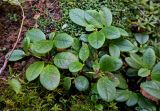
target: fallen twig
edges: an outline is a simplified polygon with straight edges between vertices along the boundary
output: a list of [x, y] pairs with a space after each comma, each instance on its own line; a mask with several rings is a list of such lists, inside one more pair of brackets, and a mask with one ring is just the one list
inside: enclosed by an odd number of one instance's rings
[[23, 16], [21, 24], [17, 38], [17, 39], [12, 49], [9, 54], [5, 59], [4, 63], [0, 70], [0, 76], [6, 67], [10, 57], [15, 49], [20, 39], [21, 34], [24, 22], [24, 18], [25, 19], [23, 7], [20, 5], [19, 5], [21, 9], [22, 13], [22, 18]]

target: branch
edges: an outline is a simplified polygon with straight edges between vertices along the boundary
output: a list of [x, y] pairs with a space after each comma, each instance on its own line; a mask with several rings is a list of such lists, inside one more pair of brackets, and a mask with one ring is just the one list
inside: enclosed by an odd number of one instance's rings
[[9, 58], [10, 58], [18, 43], [20, 39], [21, 34], [24, 22], [24, 18], [25, 19], [23, 7], [20, 5], [20, 6], [22, 13], [22, 18], [23, 16], [21, 24], [17, 38], [15, 43], [11, 51], [7, 57], [6, 57], [3, 65], [1, 69], [0, 70], [0, 76], [5, 69], [9, 60]]

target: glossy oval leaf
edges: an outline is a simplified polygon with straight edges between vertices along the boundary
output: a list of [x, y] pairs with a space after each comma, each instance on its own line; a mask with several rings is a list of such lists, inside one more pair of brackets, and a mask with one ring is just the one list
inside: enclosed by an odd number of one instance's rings
[[60, 80], [60, 72], [59, 71], [55, 66], [51, 65], [47, 65], [43, 70], [40, 75], [40, 81], [43, 86], [44, 87], [48, 90], [53, 90], [57, 88], [59, 84]]
[[111, 9], [109, 9], [106, 7], [102, 7], [101, 9], [103, 13], [105, 19], [105, 23], [107, 23], [104, 25], [109, 26], [112, 24], [112, 14], [110, 10]]
[[137, 104], [138, 100], [138, 95], [136, 93], [132, 92], [131, 91], [128, 99], [126, 102], [126, 105], [129, 106], [133, 106]]
[[142, 77], [146, 77], [150, 75], [150, 70], [146, 68], [141, 68], [140, 70], [139, 68], [138, 75], [138, 76]]
[[77, 72], [81, 70], [82, 70], [83, 66], [83, 64], [78, 61], [74, 62], [69, 65], [69, 71], [72, 72]]
[[44, 33], [39, 29], [34, 28], [29, 30], [28, 30], [26, 34], [26, 37], [29, 37], [31, 41], [32, 42], [36, 42], [41, 40], [45, 40], [46, 38]]
[[129, 35], [124, 29], [120, 28], [117, 29], [120, 31], [120, 35], [123, 36], [129, 36]]
[[136, 33], [135, 35], [136, 41], [140, 43], [141, 44], [145, 44], [149, 39], [149, 35], [141, 33]]
[[85, 43], [89, 41], [87, 39], [88, 35], [89, 34], [82, 34], [79, 39], [83, 42], [85, 42]]
[[73, 41], [72, 47], [75, 51], [79, 51], [81, 46], [81, 42], [78, 38], [74, 38], [74, 43]]
[[79, 51], [79, 57], [83, 62], [87, 60], [89, 56], [90, 53], [89, 48], [87, 44], [83, 44]]
[[49, 40], [53, 40], [56, 34], [56, 32], [51, 32], [49, 35]]
[[101, 57], [100, 60], [100, 66], [101, 70], [106, 71], [115, 71], [121, 68], [123, 64], [121, 59], [117, 58], [118, 57], [113, 57], [105, 55]]
[[116, 95], [116, 101], [121, 102], [127, 101], [128, 100], [130, 95], [130, 91], [126, 90], [117, 90]]
[[26, 71], [26, 78], [28, 81], [32, 81], [36, 79], [40, 74], [44, 67], [44, 62], [40, 61], [36, 62], [35, 62], [28, 67]]
[[160, 81], [160, 62], [158, 62], [153, 68], [152, 73], [151, 71], [151, 76], [152, 80], [155, 80]]
[[125, 52], [133, 50], [135, 46], [128, 40], [119, 40], [114, 43], [114, 44], [118, 46], [120, 50]]
[[[17, 61], [23, 58], [24, 56], [25, 58], [25, 54], [26, 55], [24, 51], [20, 50], [14, 50], [9, 59], [9, 61]], [[7, 53], [5, 57], [7, 58], [8, 56], [11, 52]]]
[[158, 99], [160, 99], [160, 82], [153, 80], [151, 81], [149, 81], [141, 83], [140, 87], [146, 92], [152, 96]]
[[141, 67], [141, 65], [139, 64], [130, 57], [126, 57], [128, 58], [125, 58], [125, 60], [129, 66], [135, 69], [140, 69]]
[[142, 57], [141, 57], [135, 53], [130, 53], [130, 56], [131, 58], [134, 62], [142, 67], [144, 67], [144, 63], [143, 62]]
[[152, 102], [144, 97], [140, 95], [139, 96], [138, 103], [139, 107], [144, 109], [148, 111], [156, 111], [156, 105]]
[[143, 62], [146, 67], [150, 69], [152, 68], [156, 61], [156, 58], [154, 50], [151, 48], [149, 48], [144, 52], [143, 57]]
[[75, 80], [75, 86], [79, 91], [83, 91], [87, 90], [89, 86], [89, 82], [87, 78], [83, 76], [78, 76]]
[[107, 39], [115, 39], [120, 38], [120, 31], [118, 30], [119, 29], [113, 26], [108, 26], [110, 27], [104, 27], [102, 30], [104, 34]]
[[119, 83], [117, 87], [123, 89], [127, 89], [128, 87], [127, 81], [125, 79], [122, 74], [116, 74], [114, 75], [117, 79], [118, 77]]
[[102, 47], [105, 41], [105, 37], [103, 33], [101, 32], [95, 32], [91, 33], [88, 37], [88, 41], [91, 46], [96, 49], [98, 49]]
[[59, 53], [55, 56], [53, 60], [54, 60], [54, 64], [58, 67], [62, 69], [68, 69], [70, 64], [74, 62], [78, 61], [78, 58], [73, 54], [69, 52], [62, 52], [60, 53]]
[[27, 54], [30, 47], [30, 41], [29, 37], [25, 37], [22, 42], [22, 46], [24, 51], [25, 51]]
[[95, 30], [95, 26], [91, 24], [90, 24], [86, 25], [86, 26], [85, 30], [89, 32], [92, 31], [94, 31]]
[[110, 44], [109, 47], [109, 52], [111, 56], [119, 57], [120, 55], [120, 51], [119, 47], [113, 44]]
[[19, 81], [17, 79], [13, 78], [9, 80], [8, 79], [8, 83], [11, 87], [16, 93], [17, 94], [21, 92], [21, 85]]
[[73, 9], [71, 9], [69, 13], [69, 16], [72, 21], [77, 24], [82, 26], [86, 26], [88, 24], [85, 18], [85, 11], [77, 8]]
[[91, 23], [94, 27], [98, 28], [102, 28], [103, 26], [101, 23], [100, 19], [99, 21], [99, 16], [100, 16], [98, 12], [95, 10], [87, 10], [85, 14], [85, 18], [90, 25]]
[[108, 102], [114, 100], [116, 96], [116, 89], [114, 83], [111, 81], [106, 77], [103, 77], [99, 79], [97, 83], [97, 87], [98, 93], [102, 99]]
[[35, 42], [31, 45], [31, 49], [35, 51], [36, 53], [43, 54], [48, 53], [53, 47], [53, 41], [49, 40], [42, 40], [40, 41]]
[[65, 77], [63, 80], [63, 86], [65, 90], [69, 90], [71, 87], [71, 78], [69, 77]]
[[71, 36], [65, 33], [59, 33], [61, 34], [57, 34], [54, 38], [54, 44], [56, 48], [61, 48], [59, 49], [63, 48], [61, 49], [66, 48], [67, 48], [71, 46], [74, 40]]

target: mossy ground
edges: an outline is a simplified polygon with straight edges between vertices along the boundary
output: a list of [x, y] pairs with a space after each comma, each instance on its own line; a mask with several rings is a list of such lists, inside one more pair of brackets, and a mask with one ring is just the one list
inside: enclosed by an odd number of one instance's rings
[[[74, 36], [78, 37], [84, 32], [84, 29], [80, 27], [73, 23], [69, 18], [69, 10], [73, 8], [90, 9], [100, 9], [101, 6], [105, 5], [110, 8], [113, 13], [114, 21], [113, 25], [126, 29], [130, 34], [138, 32], [145, 32], [151, 35], [149, 36], [155, 38], [159, 41], [160, 34], [159, 30], [160, 20], [159, 22], [160, 14], [160, 6], [158, 2], [154, 1], [154, 2], [146, 0], [76, 0], [61, 0], [60, 5], [61, 9], [62, 17], [59, 21], [55, 21], [51, 18], [46, 19], [43, 16], [39, 18], [37, 22], [40, 28], [45, 31], [48, 27], [53, 25], [57, 31], [66, 32]], [[95, 107], [97, 103], [93, 103], [90, 99], [90, 97], [83, 93], [78, 93], [74, 87], [69, 93], [64, 90], [60, 87], [54, 91], [48, 91], [43, 88], [36, 80], [32, 83], [22, 84], [22, 94], [17, 94], [9, 87], [4, 84], [0, 85], [0, 111], [50, 111], [48, 110], [55, 111], [97, 111], [96, 107]], [[99, 100], [98, 104], [103, 104], [106, 111], [116, 111], [121, 110], [116, 107], [116, 103], [105, 103]], [[131, 109], [126, 109], [124, 110], [132, 111]], [[63, 28], [65, 24], [66, 28]]]

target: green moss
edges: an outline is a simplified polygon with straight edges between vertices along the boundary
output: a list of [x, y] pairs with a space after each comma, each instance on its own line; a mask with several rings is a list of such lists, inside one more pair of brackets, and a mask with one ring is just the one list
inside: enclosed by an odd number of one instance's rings
[[9, 110], [16, 110], [14, 111], [20, 110], [24, 110], [28, 111], [35, 110], [33, 111], [45, 110], [45, 111], [51, 108], [55, 103], [53, 102], [54, 98], [54, 94], [50, 93], [52, 92], [47, 91], [40, 87], [35, 84], [29, 83], [31, 84], [22, 85], [22, 92], [23, 93], [17, 94], [12, 90], [8, 87], [5, 89], [0, 89], [3, 90], [0, 95], [0, 104], [4, 105], [2, 106], [0, 106], [0, 109]]
[[96, 106], [100, 104], [102, 104], [105, 110], [110, 111], [118, 111], [118, 108], [117, 108], [115, 103], [111, 102], [112, 103], [101, 102], [103, 101], [98, 101], [97, 103], [93, 103], [90, 99], [89, 97], [82, 95], [77, 95], [75, 96], [71, 96], [70, 103], [71, 101], [71, 104], [70, 111], [101, 111], [103, 110], [98, 110]]
[[77, 91], [76, 95], [71, 94], [73, 93], [67, 94], [69, 93], [65, 91], [60, 88], [56, 90], [52, 91], [48, 91], [41, 86], [36, 83], [30, 83], [28, 84], [22, 85], [22, 93], [18, 94], [15, 93], [10, 87], [0, 88], [0, 111], [2, 110], [5, 111], [11, 110], [16, 111], [50, 111], [48, 110], [55, 111], [62, 111], [62, 110], [66, 111], [70, 110], [71, 111], [98, 111], [95, 106], [98, 104], [102, 104], [104, 108], [108, 110], [109, 111], [118, 111], [118, 108], [117, 108], [115, 103], [107, 103], [103, 101], [98, 101], [98, 103], [92, 102], [88, 96], [82, 93], [78, 93]]
[[[138, 25], [137, 30], [137, 32], [141, 30], [138, 30], [138, 27], [144, 29], [145, 32], [149, 32], [150, 35], [151, 33], [153, 37], [160, 37], [160, 33], [158, 33], [158, 30], [160, 30], [159, 23], [160, 23], [159, 18], [160, 20], [160, 5], [159, 5], [155, 2], [149, 1], [151, 2], [147, 2], [148, 0], [143, 1], [135, 0], [115, 0], [117, 1], [111, 0], [61, 0], [60, 4], [62, 11], [62, 19], [58, 22], [56, 22], [56, 28], [60, 31], [64, 31], [69, 33], [73, 35], [74, 36], [78, 36], [82, 34], [80, 33], [85, 33], [85, 32], [84, 28], [77, 25], [72, 22], [69, 18], [69, 10], [73, 8], [79, 8], [84, 10], [95, 9], [97, 10], [101, 8], [101, 6], [106, 6], [111, 9], [111, 10], [113, 14], [114, 23], [112, 23], [116, 26], [118, 26], [128, 31], [128, 32], [132, 32], [130, 30], [133, 26], [134, 25]], [[62, 28], [64, 24], [67, 24], [67, 28], [63, 29]], [[137, 29], [133, 29], [131, 30], [135, 30]]]

